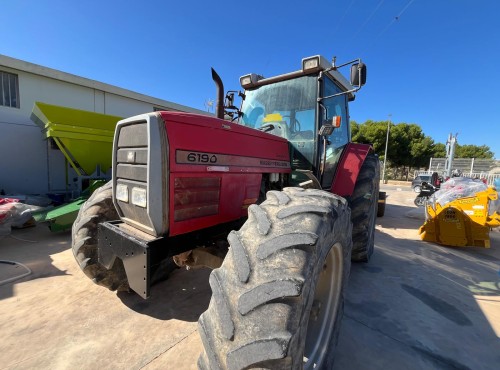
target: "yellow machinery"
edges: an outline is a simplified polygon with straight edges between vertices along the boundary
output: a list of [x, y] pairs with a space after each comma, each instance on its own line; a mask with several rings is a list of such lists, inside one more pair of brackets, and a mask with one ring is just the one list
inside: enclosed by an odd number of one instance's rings
[[426, 222], [421, 226], [419, 230], [422, 240], [441, 244], [449, 246], [455, 246], [459, 247], [470, 246], [489, 248], [490, 246], [489, 232], [491, 228], [500, 226], [500, 215], [495, 211], [490, 216], [489, 211], [490, 203], [498, 199], [498, 193], [494, 188], [490, 187], [488, 189], [477, 193], [472, 196], [459, 198], [442, 206], [438, 203], [428, 203], [426, 211]]

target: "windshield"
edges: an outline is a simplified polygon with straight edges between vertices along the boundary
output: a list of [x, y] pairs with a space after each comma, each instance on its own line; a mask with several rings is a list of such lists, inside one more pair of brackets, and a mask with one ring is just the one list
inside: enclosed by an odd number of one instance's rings
[[247, 126], [255, 128], [260, 128], [263, 124], [280, 117], [287, 123], [288, 127], [292, 132], [307, 129], [314, 130], [316, 100], [317, 78], [314, 76], [304, 76], [295, 79], [283, 81], [276, 83], [262, 86], [254, 90], [249, 90], [245, 92], [246, 97], [243, 103], [241, 123]]
[[292, 168], [309, 169], [313, 168], [316, 146], [316, 127], [315, 129], [317, 94], [317, 76], [303, 76], [297, 78], [262, 86], [254, 90], [246, 90], [242, 110], [242, 116], [240, 123], [253, 128], [259, 129], [266, 125], [273, 124], [280, 128], [271, 132], [287, 139], [292, 147]]

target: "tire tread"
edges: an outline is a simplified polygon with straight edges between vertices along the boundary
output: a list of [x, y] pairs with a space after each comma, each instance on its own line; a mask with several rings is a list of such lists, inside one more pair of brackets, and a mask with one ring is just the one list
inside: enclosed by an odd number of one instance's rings
[[[304, 317], [309, 317], [305, 311], [312, 303], [310, 276], [318, 276], [323, 264], [316, 261], [324, 259], [333, 243], [341, 243], [343, 268], [341, 302], [349, 273], [352, 243], [351, 238], [352, 227], [349, 207], [343, 198], [320, 191], [286, 188], [283, 192], [271, 191], [267, 193], [268, 199], [260, 205], [249, 206], [249, 218], [239, 231], [232, 231], [228, 236], [230, 250], [221, 267], [211, 272], [210, 283], [213, 293], [208, 309], [201, 315], [198, 324], [204, 350], [198, 361], [199, 369], [216, 369], [231, 370], [268, 367], [275, 369], [302, 368], [303, 357], [297, 347], [305, 335]], [[340, 304], [335, 322], [335, 330], [329, 343], [333, 345], [337, 343], [342, 304]], [[224, 308], [223, 300], [229, 304]], [[330, 366], [332, 360], [325, 360]]]

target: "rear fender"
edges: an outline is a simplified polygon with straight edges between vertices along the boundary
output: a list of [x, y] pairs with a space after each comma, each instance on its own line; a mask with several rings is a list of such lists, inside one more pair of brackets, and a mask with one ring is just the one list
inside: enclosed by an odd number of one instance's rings
[[331, 188], [331, 192], [344, 197], [348, 197], [352, 195], [359, 172], [368, 154], [373, 151], [373, 147], [368, 144], [348, 143], [344, 149], [335, 173]]

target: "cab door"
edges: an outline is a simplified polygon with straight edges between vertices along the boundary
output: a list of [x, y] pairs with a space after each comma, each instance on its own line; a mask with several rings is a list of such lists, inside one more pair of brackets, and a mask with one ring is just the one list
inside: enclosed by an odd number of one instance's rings
[[[325, 118], [328, 120], [335, 116], [341, 116], [341, 126], [333, 131], [332, 134], [326, 137], [326, 147], [320, 140], [320, 164], [325, 158], [325, 162], [320, 181], [323, 189], [330, 189], [336, 168], [343, 150], [346, 145], [350, 140], [350, 131], [348, 119], [348, 94], [344, 94], [334, 97], [325, 99], [321, 102], [324, 107], [323, 114], [320, 114], [320, 128]], [[322, 96], [330, 96], [343, 91], [331, 80], [325, 75], [321, 85], [321, 90]], [[326, 148], [326, 157], [325, 155]]]

